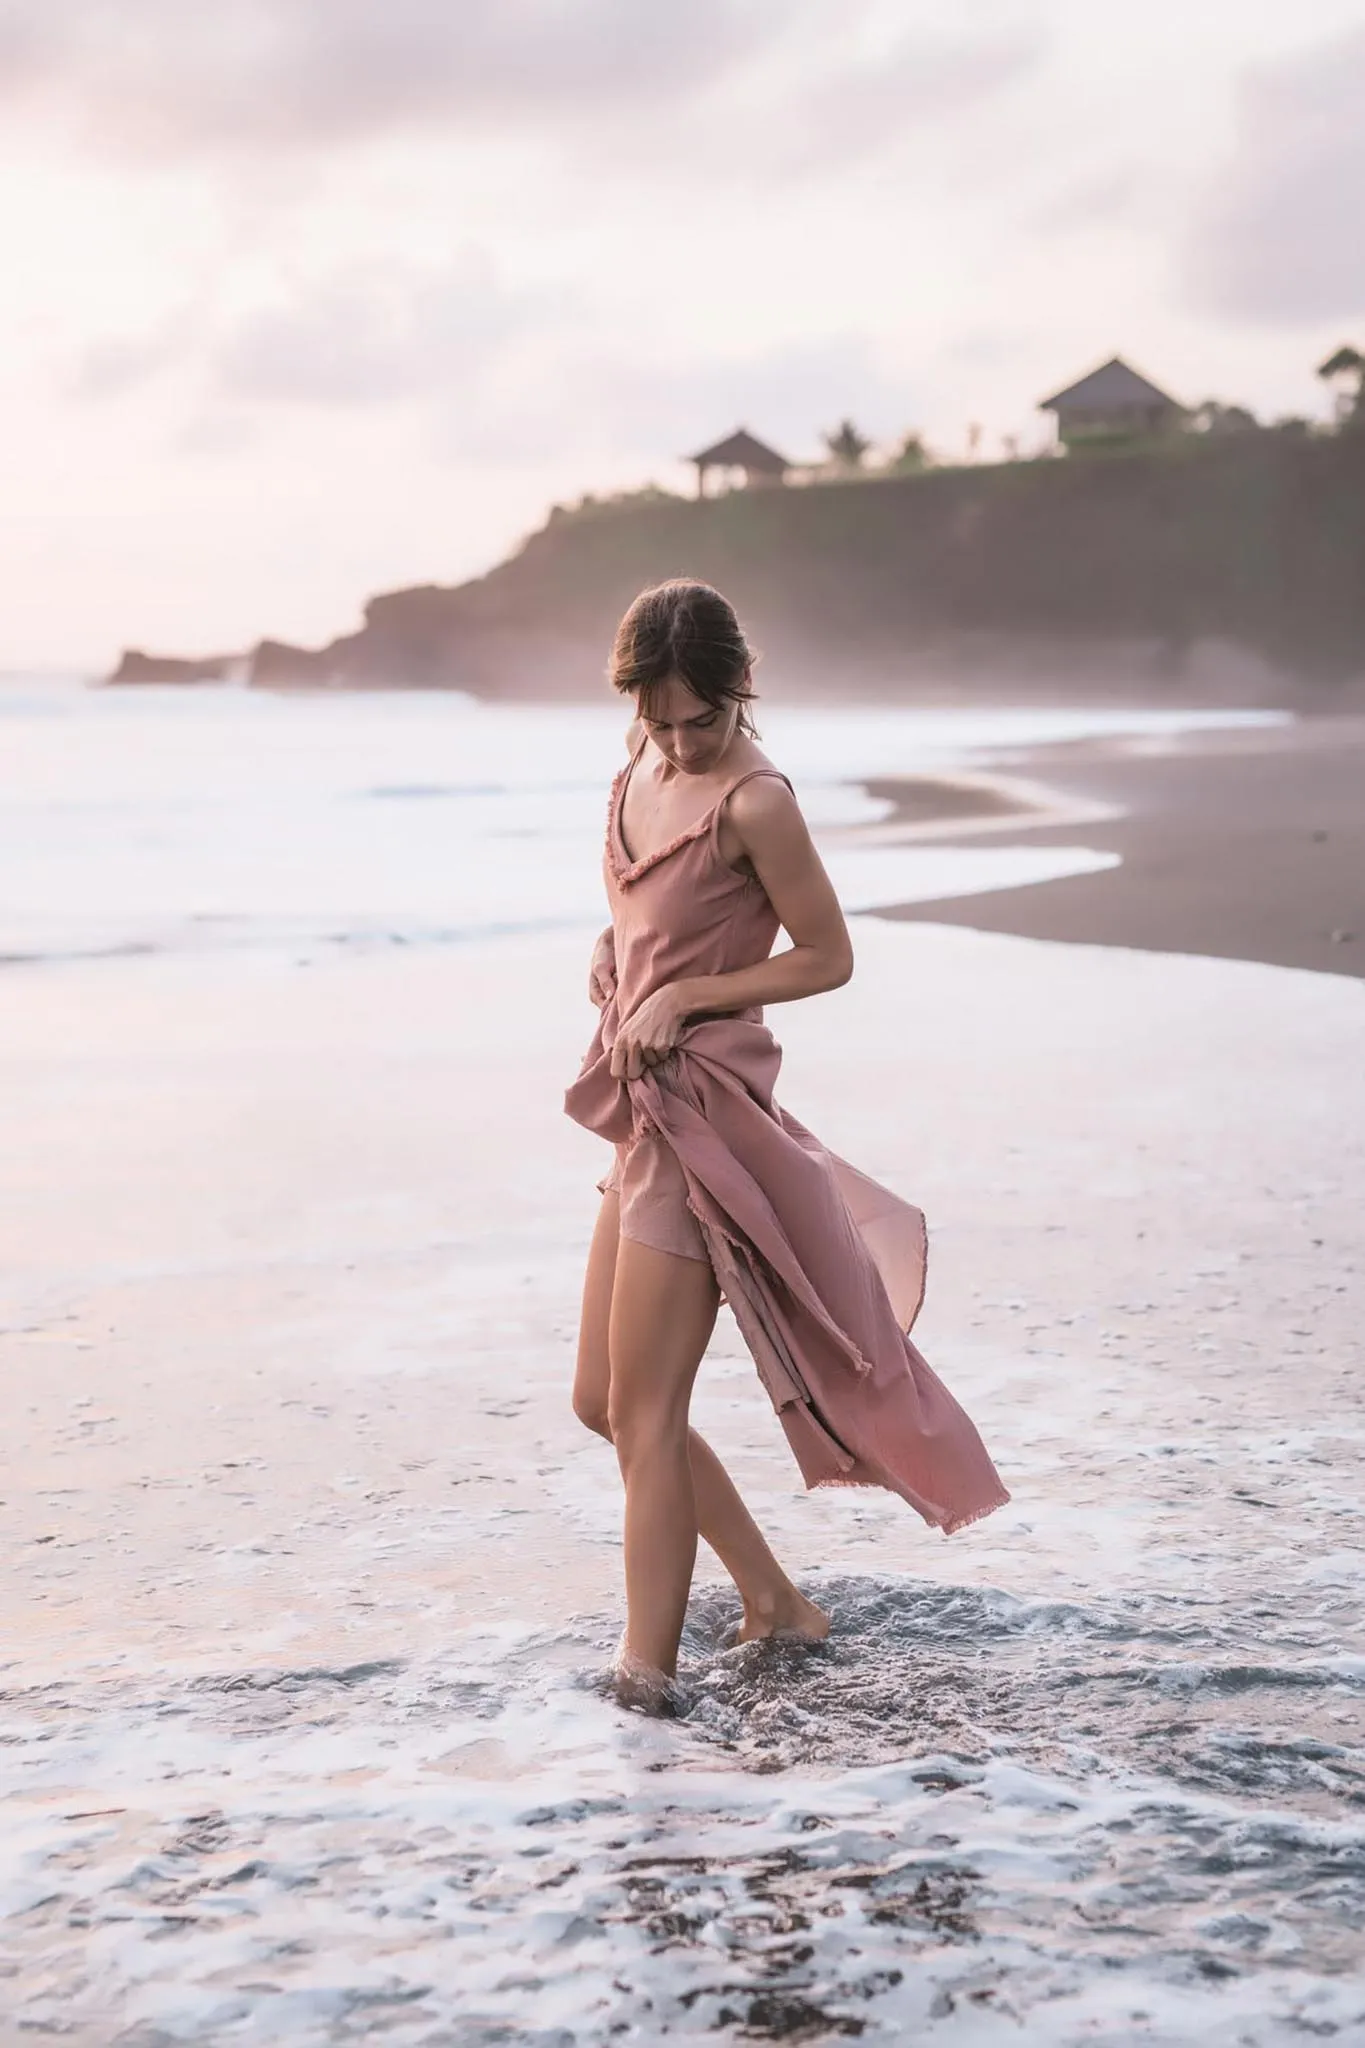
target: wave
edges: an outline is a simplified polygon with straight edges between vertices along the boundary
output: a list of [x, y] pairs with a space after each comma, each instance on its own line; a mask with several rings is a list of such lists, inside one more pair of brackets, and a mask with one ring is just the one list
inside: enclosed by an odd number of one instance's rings
[[616, 1618], [590, 1615], [565, 1628], [470, 1630], [439, 1660], [224, 1667], [173, 1680], [124, 1670], [0, 1695], [0, 1789], [7, 1793], [0, 1887], [28, 2027], [118, 2008], [134, 2039], [214, 2042], [240, 2031], [302, 2044], [344, 2042], [379, 2028], [398, 2045], [444, 2038], [456, 2014], [461, 2043], [747, 2038], [1009, 2039], [1273, 2042], [1358, 2025], [1363, 1998], [1352, 1970], [1365, 1913], [1362, 1751], [1344, 1740], [1340, 1659], [1244, 1661], [1214, 1727], [1154, 1699], [1147, 1675], [1188, 1662], [1170, 1638], [1201, 1628], [1171, 1601], [1100, 1608], [906, 1580], [827, 1575], [817, 1590], [834, 1618], [826, 1645], [730, 1644], [735, 1602], [713, 1587], [695, 1598], [685, 1640], [683, 1718], [665, 1724], [622, 1713], [602, 1692]]

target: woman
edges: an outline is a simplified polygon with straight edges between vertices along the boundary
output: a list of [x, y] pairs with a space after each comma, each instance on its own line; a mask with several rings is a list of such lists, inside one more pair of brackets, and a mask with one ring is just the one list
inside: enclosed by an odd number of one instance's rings
[[[589, 991], [600, 1012], [597, 1033], [565, 1104], [570, 1115], [616, 1145], [587, 1264], [574, 1402], [580, 1420], [615, 1444], [626, 1492], [624, 1542], [628, 1619], [617, 1671], [623, 1697], [658, 1704], [673, 1678], [700, 1531], [734, 1579], [743, 1604], [742, 1639], [788, 1631], [818, 1640], [829, 1621], [783, 1572], [715, 1454], [687, 1421], [692, 1388], [723, 1293], [750, 1348], [808, 1483], [888, 1486], [949, 1533], [1008, 1500], [974, 1427], [905, 1336], [922, 1298], [924, 1243], [922, 1215], [830, 1154], [771, 1097], [781, 1054], [764, 1025], [761, 1006], [813, 995], [848, 981], [854, 961], [845, 921], [788, 782], [759, 750], [751, 717], [752, 659], [731, 605], [709, 585], [677, 579], [641, 593], [618, 628], [610, 679], [635, 705], [626, 763], [611, 789], [604, 869], [613, 922], [593, 953]], [[780, 927], [791, 946], [770, 957]]]

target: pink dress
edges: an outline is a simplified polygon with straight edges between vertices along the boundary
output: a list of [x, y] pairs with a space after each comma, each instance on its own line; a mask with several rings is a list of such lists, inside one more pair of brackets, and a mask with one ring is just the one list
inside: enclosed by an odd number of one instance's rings
[[617, 982], [565, 1104], [570, 1116], [617, 1147], [608, 1182], [620, 1193], [622, 1235], [710, 1262], [808, 1485], [877, 1485], [893, 1491], [948, 1534], [1009, 1500], [972, 1422], [907, 1336], [922, 1302], [926, 1257], [923, 1213], [830, 1153], [772, 1098], [782, 1055], [757, 1008], [690, 1022], [668, 1060], [629, 1084], [609, 1073], [617, 1023], [657, 988], [684, 977], [722, 975], [766, 960], [780, 925], [758, 879], [734, 871], [719, 854], [720, 821], [728, 795], [767, 767], [736, 777], [704, 818], [655, 853], [631, 862], [621, 836], [620, 813], [625, 784], [645, 741], [612, 784], [604, 869], [615, 937]]

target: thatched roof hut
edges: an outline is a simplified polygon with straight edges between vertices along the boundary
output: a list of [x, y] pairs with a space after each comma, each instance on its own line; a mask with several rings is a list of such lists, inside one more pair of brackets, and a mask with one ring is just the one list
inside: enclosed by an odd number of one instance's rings
[[742, 473], [745, 487], [783, 482], [793, 465], [783, 456], [742, 427], [726, 438], [687, 459], [698, 468], [698, 497], [706, 495], [706, 475], [712, 469], [738, 471]]

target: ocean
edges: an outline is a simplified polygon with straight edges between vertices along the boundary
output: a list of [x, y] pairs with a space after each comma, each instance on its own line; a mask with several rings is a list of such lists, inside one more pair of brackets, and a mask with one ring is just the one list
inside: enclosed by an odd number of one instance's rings
[[1014, 1502], [946, 1543], [882, 1494], [804, 1494], [741, 1343], [724, 1319], [701, 1377], [697, 1411], [784, 1559], [833, 1616], [826, 1646], [730, 1645], [737, 1607], [712, 1564], [701, 1569], [684, 1646], [681, 1718], [649, 1722], [614, 1705], [606, 1679], [621, 1620], [615, 1468], [568, 1411], [577, 1296], [600, 1150], [557, 1111], [592, 1022], [581, 982], [600, 897], [603, 786], [621, 757], [618, 712], [488, 708], [454, 697], [268, 699], [237, 691], [107, 693], [34, 682], [0, 693], [0, 2037], [153, 2048], [182, 2043], [596, 2044], [667, 2041], [1238, 2044], [1365, 2041], [1365, 1514], [1361, 1493], [1359, 986], [1344, 978], [887, 923], [857, 912], [1098, 865], [1083, 832], [1033, 870], [1028, 848], [858, 841], [883, 813], [860, 779], [971, 773], [996, 751], [1091, 734], [1172, 735], [1182, 721], [1144, 713], [772, 712], [763, 739], [798, 785], [854, 922], [859, 971], [846, 991], [781, 1012], [785, 1100], [837, 1148], [927, 1207], [933, 1248], [923, 1348], [979, 1421]]
[[[623, 757], [621, 708], [504, 708], [436, 692], [301, 698], [219, 688], [110, 690], [19, 681], [0, 686], [0, 954], [11, 961], [266, 947], [323, 948], [455, 943], [485, 936], [545, 933], [601, 923], [600, 858], [604, 786]], [[763, 721], [766, 743], [796, 782], [816, 830], [874, 822], [891, 808], [859, 792], [857, 779], [961, 771], [984, 750], [1113, 733], [1162, 736], [1203, 724], [1239, 723], [1238, 714], [851, 710], [775, 712]], [[1107, 864], [1111, 856], [1081, 848], [977, 848], [831, 847], [831, 867], [848, 908], [997, 888]]]

